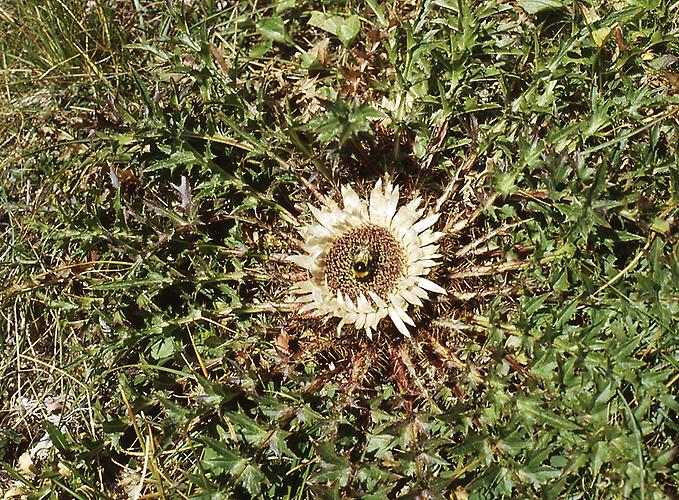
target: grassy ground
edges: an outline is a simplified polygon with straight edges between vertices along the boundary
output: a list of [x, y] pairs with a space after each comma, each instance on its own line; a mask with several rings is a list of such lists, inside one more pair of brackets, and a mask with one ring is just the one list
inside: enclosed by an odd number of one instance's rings
[[[678, 487], [679, 287], [679, 42], [679, 2], [657, 0], [430, 1], [185, 1], [27, 0], [0, 3], [0, 279], [0, 490], [10, 497], [61, 498], [401, 497], [436, 498], [554, 497], [663, 498], [675, 496]], [[290, 282], [302, 276], [284, 257], [298, 251], [296, 228], [311, 219], [305, 204], [319, 192], [336, 196], [339, 184], [352, 183], [362, 193], [387, 172], [401, 185], [404, 201], [418, 194], [443, 215], [436, 229], [445, 230], [443, 263], [434, 276], [450, 294], [420, 311], [412, 341], [399, 338], [386, 324], [374, 343], [348, 329], [337, 339], [334, 328], [295, 314], [285, 303]]]

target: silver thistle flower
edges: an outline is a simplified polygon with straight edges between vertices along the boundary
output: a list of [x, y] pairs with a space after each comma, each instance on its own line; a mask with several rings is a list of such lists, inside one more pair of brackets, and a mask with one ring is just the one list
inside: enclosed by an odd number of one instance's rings
[[410, 305], [422, 306], [422, 301], [429, 299], [428, 292], [446, 294], [445, 290], [425, 277], [441, 256], [436, 243], [443, 234], [431, 229], [441, 214], [435, 213], [423, 218], [424, 210], [419, 208], [422, 199], [418, 197], [399, 208], [399, 188], [387, 180], [383, 182], [380, 178], [372, 190], [369, 201], [362, 200], [349, 185], [342, 186], [343, 208], [327, 197], [320, 208], [308, 205], [317, 222], [303, 227], [299, 231], [304, 240], [304, 254], [291, 256], [290, 261], [310, 271], [310, 278], [294, 284], [291, 291], [296, 295], [295, 301], [303, 304], [299, 313], [310, 313], [319, 317], [336, 317], [340, 319], [338, 331], [346, 324], [352, 324], [358, 329], [364, 329], [369, 338], [381, 319], [389, 316], [396, 327], [403, 335], [410, 337], [408, 325], [414, 327], [415, 323], [407, 311]]

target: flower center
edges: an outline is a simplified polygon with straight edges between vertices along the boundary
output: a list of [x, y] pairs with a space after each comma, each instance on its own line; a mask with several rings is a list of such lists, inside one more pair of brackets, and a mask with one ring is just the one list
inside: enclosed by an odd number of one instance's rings
[[369, 224], [353, 230], [340, 237], [334, 242], [327, 255], [325, 269], [325, 279], [328, 286], [335, 294], [338, 290], [354, 299], [360, 294], [371, 291], [386, 300], [388, 294], [394, 292], [404, 272], [404, 259], [402, 247], [389, 230], [379, 226]]

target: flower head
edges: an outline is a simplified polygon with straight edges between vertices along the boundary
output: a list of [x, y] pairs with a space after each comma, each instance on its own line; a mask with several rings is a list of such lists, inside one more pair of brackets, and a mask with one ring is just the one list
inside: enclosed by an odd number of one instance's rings
[[421, 201], [419, 197], [398, 208], [400, 190], [388, 180], [383, 183], [380, 178], [372, 190], [369, 201], [362, 200], [349, 185], [342, 186], [343, 209], [331, 199], [326, 198], [321, 208], [308, 205], [317, 222], [300, 229], [305, 254], [291, 256], [290, 261], [310, 271], [309, 279], [296, 283], [292, 289], [297, 302], [304, 303], [299, 312], [309, 312], [316, 316], [335, 317], [340, 319], [338, 330], [345, 324], [352, 324], [358, 329], [364, 329], [369, 337], [382, 318], [388, 316], [403, 335], [410, 336], [407, 325], [416, 326], [407, 312], [410, 305], [421, 306], [429, 292], [446, 294], [445, 290], [425, 277], [441, 256], [435, 243], [444, 234], [431, 229], [438, 219], [440, 214], [433, 214], [423, 218], [424, 210], [419, 208]]

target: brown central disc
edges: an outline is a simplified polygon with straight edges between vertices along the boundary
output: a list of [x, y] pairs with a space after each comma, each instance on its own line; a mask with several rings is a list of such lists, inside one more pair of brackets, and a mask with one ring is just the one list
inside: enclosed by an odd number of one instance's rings
[[335, 241], [327, 254], [325, 268], [325, 279], [328, 286], [333, 292], [340, 291], [354, 299], [361, 293], [372, 291], [385, 300], [388, 294], [395, 291], [397, 285], [404, 272], [404, 259], [402, 247], [389, 230], [375, 225], [366, 225], [346, 233]]

